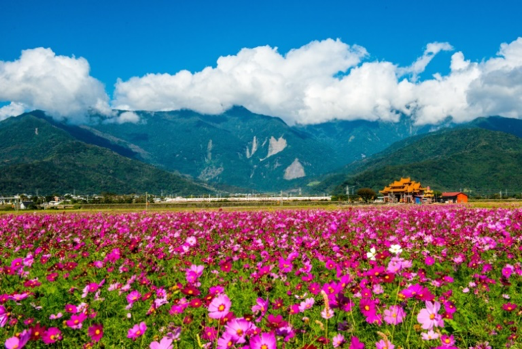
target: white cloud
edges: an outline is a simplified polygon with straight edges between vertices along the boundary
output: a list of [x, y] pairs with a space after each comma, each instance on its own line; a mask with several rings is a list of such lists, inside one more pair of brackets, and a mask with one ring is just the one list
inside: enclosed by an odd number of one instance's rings
[[89, 75], [90, 66], [85, 58], [58, 56], [50, 49], [36, 48], [23, 51], [19, 59], [14, 61], [0, 61], [0, 101], [10, 101], [23, 104], [30, 109], [41, 109], [57, 118], [66, 118], [74, 122], [81, 122], [86, 120], [87, 111], [94, 110], [108, 115], [111, 111], [108, 103], [109, 99], [102, 83]]
[[334, 119], [351, 120], [359, 119], [397, 121], [402, 113], [409, 115], [419, 124], [438, 123], [450, 116], [457, 122], [469, 121], [477, 117], [493, 115], [522, 118], [522, 37], [512, 42], [501, 44], [497, 56], [477, 62], [466, 60], [463, 51], [452, 54], [449, 74], [418, 78], [437, 53], [454, 49], [450, 44], [437, 42], [428, 44], [422, 55], [409, 66], [401, 67], [392, 62], [367, 60], [368, 54], [364, 48], [356, 45], [350, 46], [338, 40], [315, 41], [282, 55], [276, 48], [265, 46], [243, 49], [235, 55], [218, 58], [216, 66], [193, 73], [183, 70], [173, 74], [149, 74], [116, 83], [112, 107], [129, 111], [125, 113], [112, 112], [103, 85], [89, 74], [89, 63], [83, 58], [57, 56], [49, 49], [41, 48], [23, 51], [20, 59], [12, 62], [0, 62], [0, 100], [14, 103], [0, 109], [0, 119], [23, 109], [42, 109], [52, 115], [80, 122], [85, 120], [86, 111], [93, 109], [110, 117], [107, 122], [136, 123], [140, 121], [134, 110], [152, 111], [190, 109], [207, 114], [218, 114], [235, 105], [243, 106], [256, 113], [281, 117], [290, 123], [319, 123]]
[[1, 121], [13, 116], [17, 116], [25, 112], [26, 111], [26, 107], [22, 104], [21, 103], [11, 102], [10, 104], [3, 106], [5, 107], [0, 108], [0, 121]]
[[450, 44], [445, 42], [443, 43], [434, 42], [427, 45], [425, 50], [423, 56], [419, 57], [411, 66], [404, 68], [399, 68], [397, 72], [401, 75], [411, 74], [412, 76], [411, 81], [414, 82], [418, 80], [418, 74], [423, 73], [426, 67], [436, 55], [441, 51], [450, 51], [454, 49]]
[[166, 74], [152, 74], [117, 82], [113, 104], [117, 108], [132, 110], [165, 110], [188, 109], [210, 114], [219, 114], [234, 105], [242, 105], [253, 112], [281, 117], [290, 123], [318, 123], [335, 119], [353, 120], [358, 119], [397, 121], [401, 113], [412, 116], [418, 124], [437, 123], [451, 116], [455, 122], [468, 121], [480, 116], [497, 115], [522, 118], [522, 37], [509, 44], [502, 44], [496, 57], [479, 62], [466, 61], [462, 52], [453, 53], [450, 64], [451, 72], [446, 75], [436, 74], [431, 78], [418, 81], [418, 77], [438, 52], [454, 50], [450, 44], [436, 42], [428, 44], [423, 54], [409, 66], [403, 67], [384, 61], [361, 62], [368, 54], [361, 46], [350, 46], [338, 40], [316, 41], [282, 55], [276, 49], [267, 46], [241, 50], [238, 54], [219, 58], [215, 68], [209, 67], [197, 73], [181, 71], [174, 75]]
[[135, 113], [130, 111], [127, 111], [120, 114], [120, 115], [115, 118], [116, 122], [120, 124], [127, 123], [137, 123], [140, 121], [140, 117]]

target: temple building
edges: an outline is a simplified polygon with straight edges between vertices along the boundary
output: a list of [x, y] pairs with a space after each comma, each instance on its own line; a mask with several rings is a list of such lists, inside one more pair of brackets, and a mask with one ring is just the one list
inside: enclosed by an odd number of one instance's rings
[[[425, 192], [427, 189], [422, 187], [420, 182], [416, 182], [411, 180], [411, 178], [402, 178], [398, 181], [395, 181], [388, 186], [379, 192], [384, 196], [384, 202], [418, 203], [422, 203], [423, 201]], [[432, 190], [430, 194], [428, 191], [428, 196], [433, 194]]]

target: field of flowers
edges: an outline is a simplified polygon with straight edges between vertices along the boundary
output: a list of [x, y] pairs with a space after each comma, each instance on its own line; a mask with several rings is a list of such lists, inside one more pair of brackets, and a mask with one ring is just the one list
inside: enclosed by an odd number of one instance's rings
[[522, 209], [474, 209], [455, 207], [429, 208], [410, 207], [354, 209], [339, 211], [206, 212], [106, 214], [0, 215], [0, 342], [7, 348], [144, 348], [161, 349], [184, 348], [353, 348], [521, 348], [522, 288]]

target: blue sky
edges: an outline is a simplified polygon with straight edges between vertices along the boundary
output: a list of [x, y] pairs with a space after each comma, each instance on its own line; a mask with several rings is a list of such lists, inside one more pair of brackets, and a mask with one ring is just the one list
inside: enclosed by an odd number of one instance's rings
[[[521, 36], [520, 14], [522, 10], [522, 2], [510, 0], [500, 2], [490, 1], [375, 1], [328, 0], [318, 1], [218, 1], [165, 1], [161, 0], [141, 1], [64, 1], [60, 0], [38, 1], [15, 1], [3, 0], [0, 27], [0, 61], [11, 62], [19, 59], [21, 51], [41, 47], [51, 49], [56, 55], [86, 59], [90, 67], [90, 75], [103, 84], [109, 100], [114, 98], [114, 86], [118, 78], [125, 82], [134, 77], [141, 77], [148, 73], [167, 73], [173, 75], [185, 69], [195, 74], [208, 66], [215, 67], [218, 57], [238, 54], [241, 49], [269, 45], [283, 55], [293, 49], [297, 49], [314, 41], [339, 38], [343, 44], [363, 46], [367, 53], [360, 62], [385, 61], [405, 68], [421, 56], [429, 43], [438, 42], [449, 43], [453, 49], [440, 51], [418, 76], [419, 81], [430, 79], [435, 72], [445, 75], [450, 72], [450, 59], [455, 52], [463, 52], [466, 60], [479, 63], [494, 57], [503, 43], [511, 43]], [[11, 102], [4, 97], [0, 102]]]

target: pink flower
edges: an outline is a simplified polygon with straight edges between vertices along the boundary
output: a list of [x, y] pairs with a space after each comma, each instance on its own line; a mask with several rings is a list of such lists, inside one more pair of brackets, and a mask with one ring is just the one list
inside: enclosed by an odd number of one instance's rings
[[232, 338], [235, 343], [246, 343], [245, 336], [251, 327], [251, 323], [242, 318], [237, 318], [228, 322], [226, 326], [226, 331]]
[[299, 311], [302, 312], [303, 312], [306, 310], [311, 309], [314, 304], [315, 301], [314, 298], [308, 298], [306, 299], [300, 303], [299, 307]]
[[222, 319], [227, 315], [230, 310], [231, 304], [230, 300], [226, 294], [221, 294], [214, 298], [208, 307], [209, 313], [209, 317], [215, 319]]
[[232, 337], [229, 333], [225, 332], [218, 340], [217, 345], [217, 349], [227, 349], [231, 348], [234, 344], [233, 338]]
[[394, 349], [395, 347], [391, 342], [383, 340], [380, 340], [380, 341], [376, 343], [376, 348], [379, 349]]
[[56, 342], [62, 339], [61, 332], [58, 328], [54, 327], [50, 327], [52, 328], [48, 328], [43, 334], [42, 337], [42, 341], [46, 344], [51, 344]]
[[423, 329], [431, 330], [434, 326], [437, 327], [443, 327], [444, 325], [442, 317], [438, 312], [440, 308], [440, 302], [434, 302], [426, 301], [426, 308], [421, 310], [417, 316], [418, 322], [422, 324]]
[[98, 342], [103, 336], [103, 326], [100, 324], [95, 324], [91, 326], [90, 326], [88, 330], [88, 333], [91, 338], [94, 342]]
[[133, 328], [129, 329], [127, 337], [133, 340], [137, 340], [136, 339], [144, 334], [147, 328], [145, 321], [140, 323], [133, 326]]
[[402, 323], [405, 316], [405, 313], [402, 307], [394, 305], [389, 307], [391, 308], [384, 310], [384, 321], [389, 324], [398, 325], [396, 324]]
[[421, 333], [421, 336], [423, 340], [432, 340], [437, 339], [441, 336], [440, 335], [432, 330], [430, 330], [426, 333]]
[[334, 348], [336, 348], [342, 345], [346, 341], [343, 335], [342, 334], [338, 334], [332, 338], [332, 344]]
[[251, 337], [250, 342], [250, 348], [253, 349], [276, 349], [276, 340], [275, 335], [272, 331], [271, 333], [262, 333], [259, 335]]
[[31, 330], [24, 330], [20, 335], [19, 337], [12, 337], [6, 340], [5, 345], [6, 349], [22, 349], [29, 340], [31, 336]]
[[161, 341], [159, 343], [156, 341], [152, 342], [150, 345], [150, 349], [171, 349], [173, 348], [172, 343], [173, 340], [166, 337], [163, 337]]

